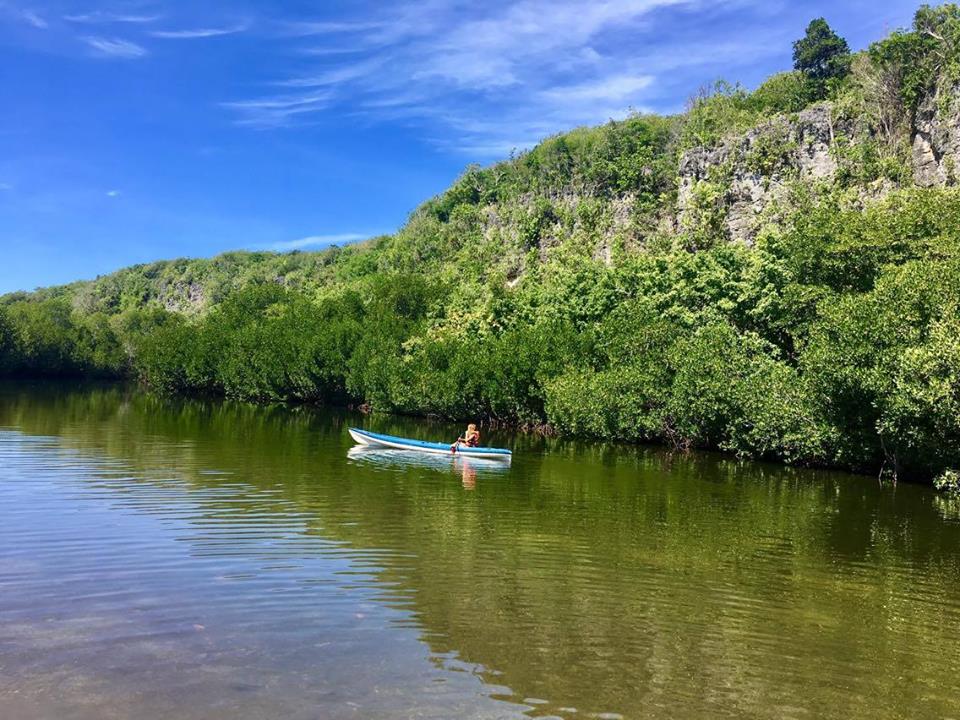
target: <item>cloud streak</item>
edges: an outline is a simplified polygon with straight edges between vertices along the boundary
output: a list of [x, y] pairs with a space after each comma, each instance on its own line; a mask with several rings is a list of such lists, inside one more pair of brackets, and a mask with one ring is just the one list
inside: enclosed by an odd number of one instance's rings
[[233, 109], [240, 114], [239, 124], [260, 127], [279, 127], [287, 124], [296, 116], [313, 113], [329, 107], [332, 96], [328, 91], [315, 91], [307, 94], [284, 95], [247, 100], [221, 103], [223, 107]]
[[124, 39], [93, 36], [87, 36], [82, 39], [93, 51], [97, 56], [122, 59], [136, 59], [146, 56], [148, 52], [145, 47]]
[[336, 244], [342, 244], [356, 242], [374, 237], [384, 233], [342, 233], [340, 234], [316, 235], [293, 240], [276, 242], [261, 246], [258, 248], [279, 252], [288, 252], [308, 248], [325, 247]]
[[[624, 44], [622, 35], [643, 36], [658, 12], [690, 13], [754, 0], [596, 0], [588, 5], [578, 0], [520, 0], [507, 4], [464, 5], [456, 0], [431, 0], [383, 6], [380, 16], [277, 22], [278, 36], [301, 39], [313, 46], [292, 49], [314, 66], [271, 84], [292, 90], [289, 95], [255, 97], [222, 104], [238, 112], [238, 123], [264, 128], [304, 123], [310, 114], [338, 110], [372, 122], [398, 122], [432, 127], [439, 143], [475, 154], [500, 155], [507, 149], [527, 147], [543, 137], [577, 125], [600, 123], [650, 106], [662, 80], [655, 56], [640, 62], [643, 44]], [[711, 61], [689, 40], [690, 54], [681, 50], [670, 61], [677, 67]], [[641, 50], [629, 56], [623, 49]], [[609, 54], [596, 50], [614, 48]], [[315, 93], [323, 89], [322, 101]]]
[[162, 30], [152, 31], [148, 33], [152, 37], [164, 39], [197, 39], [224, 36], [243, 32], [248, 29], [249, 25], [244, 23], [232, 26], [215, 28], [205, 28], [170, 30]]
[[19, 10], [19, 17], [27, 23], [37, 29], [46, 29], [49, 27], [49, 23], [43, 18], [38, 15], [34, 12], [29, 10]]
[[162, 16], [158, 14], [150, 15], [123, 14], [99, 11], [79, 14], [64, 15], [63, 18], [66, 22], [85, 24], [114, 23], [147, 24], [159, 20]]
[[577, 102], [619, 102], [628, 101], [637, 97], [638, 93], [650, 86], [655, 81], [651, 75], [631, 75], [627, 74], [608, 76], [595, 81], [556, 87], [545, 90], [540, 93], [541, 98], [554, 102], [564, 103]]
[[360, 33], [383, 28], [382, 23], [359, 21], [354, 22], [318, 21], [282, 21], [276, 24], [278, 34], [290, 37], [298, 37], [319, 36], [346, 33]]

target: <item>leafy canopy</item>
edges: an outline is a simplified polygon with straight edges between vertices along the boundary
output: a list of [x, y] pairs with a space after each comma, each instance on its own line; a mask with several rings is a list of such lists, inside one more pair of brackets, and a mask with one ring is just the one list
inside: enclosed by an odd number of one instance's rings
[[849, 73], [850, 65], [850, 52], [847, 42], [833, 31], [824, 18], [817, 18], [809, 23], [804, 37], [794, 42], [793, 47], [794, 68], [805, 74], [816, 83], [824, 84], [833, 79], [841, 79]]

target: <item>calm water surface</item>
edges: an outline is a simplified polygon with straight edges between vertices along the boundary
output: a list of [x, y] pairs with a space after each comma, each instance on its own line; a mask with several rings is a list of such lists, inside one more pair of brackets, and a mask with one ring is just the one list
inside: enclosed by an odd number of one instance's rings
[[513, 447], [516, 459], [508, 470], [443, 457], [421, 460], [396, 454], [352, 452], [346, 426], [355, 423], [383, 432], [452, 440], [459, 428], [417, 421], [312, 410], [161, 400], [119, 388], [19, 385], [0, 386], [0, 716], [5, 720], [421, 718], [604, 717], [653, 718], [959, 718], [960, 702], [960, 507], [919, 486], [880, 487], [875, 479], [736, 462], [711, 455], [672, 457], [659, 451], [493, 436], [490, 442]]

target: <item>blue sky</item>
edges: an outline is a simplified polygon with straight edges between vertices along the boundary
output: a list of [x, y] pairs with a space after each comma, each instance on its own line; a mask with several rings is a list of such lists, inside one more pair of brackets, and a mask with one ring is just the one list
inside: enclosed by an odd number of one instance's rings
[[489, 163], [555, 132], [639, 111], [676, 112], [701, 85], [722, 77], [753, 87], [770, 73], [791, 67], [791, 45], [811, 18], [822, 15], [857, 49], [909, 22], [918, 3], [905, 1], [651, 0], [471, 2], [435, 0], [420, 2], [180, 2], [75, 2], [0, 0], [0, 258], [0, 293], [92, 277], [133, 263], [183, 256], [207, 256], [231, 249], [308, 249], [396, 230], [418, 203], [446, 187], [469, 162]]

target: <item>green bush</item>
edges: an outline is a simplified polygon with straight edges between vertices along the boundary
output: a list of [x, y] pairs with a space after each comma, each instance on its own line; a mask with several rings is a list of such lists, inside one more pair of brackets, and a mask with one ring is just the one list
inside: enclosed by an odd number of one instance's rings
[[823, 304], [819, 321], [814, 325], [802, 357], [803, 368], [819, 408], [840, 439], [837, 450], [842, 463], [866, 466], [884, 465], [899, 475], [929, 477], [960, 460], [960, 414], [960, 357], [957, 345], [957, 309], [960, 305], [960, 268], [956, 260], [937, 262], [913, 262], [891, 267], [880, 276], [874, 289], [866, 293], [838, 297]]
[[680, 134], [680, 150], [703, 146], [714, 146], [725, 137], [741, 132], [756, 124], [762, 117], [759, 109], [751, 103], [749, 94], [740, 84], [732, 85], [724, 81], [719, 81], [712, 86], [703, 89], [691, 102], [682, 123]]
[[15, 356], [9, 363], [14, 371], [36, 374], [67, 375], [81, 373], [88, 360], [81, 355], [84, 348], [79, 346], [80, 332], [73, 318], [69, 303], [64, 299], [35, 300], [29, 299], [7, 305], [7, 316]]
[[952, 3], [934, 7], [924, 5], [916, 12], [912, 31], [896, 31], [886, 38], [871, 45], [869, 49], [870, 60], [880, 72], [879, 79], [888, 95], [896, 95], [908, 117], [912, 118], [924, 97], [933, 90], [938, 79], [942, 78], [950, 85], [960, 79], [960, 7]]
[[951, 495], [960, 496], [960, 473], [952, 469], [948, 469], [935, 478], [933, 482], [934, 486], [940, 491]]
[[775, 74], [762, 83], [749, 97], [749, 104], [765, 115], [799, 112], [816, 99], [816, 91], [805, 74], [798, 71]]
[[823, 459], [821, 434], [802, 380], [794, 369], [778, 361], [767, 345], [754, 336], [738, 334], [729, 324], [716, 322], [705, 325], [680, 341], [671, 349], [670, 358], [674, 376], [666, 411], [667, 434], [683, 444], [718, 447], [750, 457], [776, 457], [793, 462], [815, 462]]
[[12, 371], [19, 363], [15, 334], [15, 330], [8, 317], [8, 313], [5, 307], [0, 306], [0, 375]]

